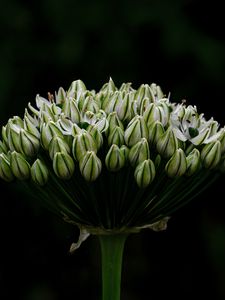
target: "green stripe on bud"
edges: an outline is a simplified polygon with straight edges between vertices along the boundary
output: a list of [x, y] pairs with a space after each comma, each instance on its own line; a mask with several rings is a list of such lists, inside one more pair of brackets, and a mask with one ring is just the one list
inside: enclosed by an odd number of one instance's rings
[[145, 160], [139, 164], [137, 166], [135, 170], [134, 175], [137, 185], [141, 188], [145, 188], [149, 185], [151, 184], [155, 177], [155, 167], [153, 161], [149, 159], [148, 159], [146, 160]]
[[65, 153], [57, 152], [54, 157], [53, 160], [53, 168], [55, 173], [59, 178], [67, 180], [71, 178], [73, 174], [75, 169], [75, 165], [73, 160], [71, 156], [69, 154]]
[[20, 131], [20, 140], [21, 152], [25, 155], [30, 157], [35, 156], [38, 151], [40, 146], [40, 142], [38, 138], [34, 135], [26, 130], [22, 129]]
[[85, 130], [83, 128], [82, 132], [76, 135], [75, 135], [72, 146], [72, 150], [73, 156], [75, 159], [75, 160], [79, 161], [82, 156], [83, 156], [85, 152], [90, 151], [98, 152], [97, 151], [97, 147], [93, 138], [91, 134]]
[[122, 145], [122, 147], [120, 147], [120, 149], [124, 155], [125, 159], [125, 163], [127, 163], [129, 159], [129, 153], [130, 149], [125, 145]]
[[53, 137], [49, 145], [49, 155], [52, 160], [57, 152], [68, 153], [69, 155], [70, 151], [70, 148], [66, 141], [63, 139], [59, 137]]
[[11, 153], [10, 162], [11, 169], [15, 177], [20, 180], [25, 180], [29, 178], [30, 174], [30, 165], [26, 160], [23, 155], [15, 151], [14, 151]]
[[26, 116], [24, 118], [24, 129], [25, 129], [38, 138], [40, 137], [40, 133], [38, 129], [36, 128], [35, 124], [33, 124], [31, 120]]
[[108, 137], [108, 144], [109, 146], [113, 144], [117, 144], [119, 147], [123, 145], [124, 143], [124, 130], [118, 126], [117, 126], [113, 129], [112, 129]]
[[124, 153], [116, 144], [112, 144], [106, 156], [105, 161], [106, 166], [109, 171], [117, 171], [121, 169], [125, 164], [125, 158]]
[[131, 147], [134, 145], [143, 138], [148, 138], [148, 130], [145, 122], [142, 116], [136, 116], [131, 120], [126, 129], [125, 132], [124, 136], [127, 146]]
[[82, 157], [80, 161], [79, 160], [79, 165], [80, 171], [85, 180], [90, 182], [95, 181], [100, 174], [101, 173], [102, 165], [101, 160], [99, 159], [94, 151], [87, 151]]
[[129, 158], [130, 164], [134, 167], [139, 164], [145, 160], [149, 159], [150, 157], [150, 153], [148, 143], [146, 138], [142, 138], [138, 143], [133, 146], [132, 147], [129, 152]]
[[73, 81], [70, 86], [68, 90], [67, 95], [71, 97], [76, 98], [76, 96], [78, 96], [86, 91], [86, 87], [82, 80], [75, 80], [77, 81]]
[[1, 178], [6, 181], [9, 182], [11, 182], [14, 178], [14, 176], [10, 167], [10, 163], [8, 158], [7, 157], [4, 153], [1, 153], [0, 156], [0, 178]]
[[156, 145], [157, 150], [161, 156], [168, 158], [172, 156], [178, 147], [178, 141], [172, 129], [169, 127], [161, 137], [159, 137], [159, 138]]
[[5, 153], [6, 154], [8, 150], [7, 147], [4, 142], [0, 141], [0, 153]]
[[180, 149], [177, 149], [173, 155], [167, 163], [165, 167], [165, 170], [168, 176], [171, 177], [179, 177], [183, 175], [186, 172], [187, 168], [187, 162], [185, 154], [183, 150], [179, 148]]
[[13, 151], [20, 152], [21, 150], [20, 137], [19, 133], [20, 134], [21, 127], [18, 126], [9, 121], [9, 122], [6, 127], [6, 129], [7, 143], [11, 151]]
[[57, 126], [53, 121], [49, 121], [48, 123], [43, 123], [41, 127], [41, 137], [40, 135], [41, 143], [42, 145], [45, 150], [48, 150], [49, 146], [50, 143], [53, 137], [57, 136], [63, 139], [63, 135], [59, 128]]
[[107, 136], [108, 136], [115, 127], [118, 126], [122, 129], [124, 130], [124, 128], [123, 124], [120, 120], [116, 112], [113, 112], [109, 114], [107, 118], [108, 123], [108, 127], [106, 131], [105, 132]]
[[44, 162], [39, 159], [36, 159], [36, 160], [31, 167], [31, 177], [34, 182], [38, 185], [42, 186], [46, 184], [48, 180], [49, 174], [48, 168], [47, 167], [44, 163]]
[[199, 170], [200, 166], [200, 154], [199, 150], [195, 148], [190, 152], [186, 158], [187, 162], [187, 167], [186, 174], [187, 176], [191, 176]]
[[221, 158], [221, 145], [220, 141], [215, 141], [217, 142], [212, 142], [204, 146], [201, 152], [201, 159], [204, 167], [208, 169], [212, 169], [216, 167], [219, 162]]

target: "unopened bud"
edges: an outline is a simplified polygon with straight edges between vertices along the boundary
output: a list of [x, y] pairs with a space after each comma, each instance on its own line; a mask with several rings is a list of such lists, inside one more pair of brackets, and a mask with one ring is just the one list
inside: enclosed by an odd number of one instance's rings
[[92, 151], [97, 152], [97, 148], [94, 140], [90, 133], [83, 129], [82, 132], [76, 135], [75, 135], [72, 146], [72, 150], [73, 156], [75, 159], [75, 160], [79, 161], [80, 158], [88, 151]]
[[30, 119], [26, 116], [24, 118], [24, 129], [25, 129], [38, 138], [40, 137], [40, 133], [35, 124], [32, 123]]
[[216, 167], [219, 162], [221, 158], [221, 145], [220, 141], [215, 141], [217, 142], [212, 142], [204, 146], [201, 152], [201, 159], [203, 164], [205, 168], [210, 169], [212, 169]]
[[196, 172], [199, 170], [200, 164], [200, 154], [199, 150], [195, 148], [190, 152], [186, 158], [187, 162], [187, 167], [186, 174], [187, 176], [191, 176]]
[[97, 150], [99, 150], [103, 144], [103, 137], [100, 131], [96, 125], [92, 126], [93, 125], [89, 125], [87, 129], [88, 132], [90, 133], [94, 140], [97, 148]]
[[63, 139], [59, 137], [53, 137], [49, 145], [49, 155], [52, 160], [53, 160], [54, 156], [57, 152], [70, 153], [70, 148], [66, 141]]
[[148, 130], [145, 122], [142, 116], [136, 116], [131, 120], [126, 129], [125, 132], [124, 136], [127, 146], [131, 147], [134, 145], [143, 138], [148, 138]]
[[10, 167], [10, 163], [8, 158], [7, 157], [4, 153], [0, 153], [0, 178], [1, 178], [6, 181], [9, 182], [11, 182], [14, 178], [14, 176]]
[[155, 176], [155, 167], [153, 161], [149, 159], [145, 160], [139, 164], [137, 166], [135, 170], [134, 175], [137, 185], [141, 188], [145, 188], [154, 180]]
[[153, 123], [153, 122], [158, 121], [162, 123], [164, 127], [167, 123], [169, 118], [169, 113], [167, 105], [164, 103], [159, 104], [161, 105], [156, 105], [155, 103], [151, 103], [144, 112], [143, 117], [148, 127], [149, 126]]
[[68, 96], [71, 97], [76, 98], [76, 96], [80, 94], [85, 92], [86, 91], [86, 87], [82, 80], [77, 80], [72, 82], [67, 93]]
[[179, 148], [180, 149], [177, 149], [173, 155], [167, 163], [165, 167], [165, 170], [168, 176], [171, 177], [179, 177], [183, 175], [186, 172], [187, 168], [187, 163], [185, 154], [183, 150]]
[[69, 154], [65, 153], [57, 152], [54, 157], [53, 160], [53, 168], [55, 173], [59, 178], [67, 180], [71, 178], [73, 174], [75, 169], [75, 165], [73, 160], [71, 156]]
[[160, 155], [161, 155], [164, 157], [168, 158], [172, 156], [178, 147], [178, 141], [172, 129], [169, 127], [162, 136], [158, 139], [156, 147]]
[[105, 161], [106, 166], [109, 171], [117, 171], [121, 169], [125, 164], [125, 159], [123, 151], [115, 144], [112, 144], [106, 156]]
[[26, 130], [22, 129], [20, 131], [20, 140], [21, 152], [26, 156], [32, 157], [33, 156], [37, 154], [40, 144], [39, 139], [34, 135]]
[[74, 123], [78, 124], [80, 121], [80, 112], [78, 108], [77, 104], [73, 98], [67, 98], [65, 102], [63, 104], [62, 111], [65, 115], [68, 118]]
[[20, 180], [25, 180], [29, 178], [30, 174], [30, 164], [29, 164], [21, 153], [16, 153], [18, 152], [14, 151], [11, 153], [10, 162], [11, 169], [15, 177]]
[[113, 129], [117, 126], [118, 126], [122, 129], [124, 130], [124, 128], [123, 124], [120, 120], [116, 112], [113, 112], [109, 114], [107, 118], [108, 124], [108, 129], [105, 131], [106, 135], [109, 135]]
[[0, 153], [5, 153], [6, 154], [8, 150], [7, 147], [4, 142], [0, 141]]
[[48, 150], [49, 146], [50, 143], [53, 137], [57, 136], [63, 139], [63, 135], [62, 133], [55, 123], [51, 121], [47, 122], [49, 123], [43, 123], [41, 127], [41, 137], [40, 135], [41, 143], [42, 145], [45, 150]]
[[39, 159], [36, 159], [36, 160], [31, 167], [31, 177], [34, 182], [39, 185], [42, 186], [46, 184], [48, 180], [49, 174], [49, 173], [48, 169], [44, 163], [44, 162]]
[[126, 164], [127, 163], [129, 159], [129, 153], [130, 149], [125, 145], [122, 145], [120, 148], [120, 149], [124, 155], [125, 159]]
[[101, 160], [99, 159], [94, 151], [87, 151], [82, 157], [79, 162], [79, 165], [80, 171], [82, 175], [85, 179], [87, 181], [91, 181], [89, 182], [95, 181], [100, 174], [101, 173], [102, 165]]
[[118, 126], [117, 126], [113, 129], [112, 129], [108, 137], [108, 145], [116, 144], [117, 145], [120, 147], [121, 146], [124, 144], [124, 130]]
[[129, 158], [130, 164], [134, 167], [139, 164], [145, 160], [149, 159], [150, 157], [150, 153], [148, 143], [146, 138], [142, 138], [139, 142], [132, 146], [132, 147], [129, 152]]
[[154, 145], [154, 146], [156, 145], [158, 141], [164, 133], [164, 128], [161, 122], [157, 121], [153, 123], [152, 122], [151, 126], [148, 127], [149, 135], [149, 143], [150, 145]]

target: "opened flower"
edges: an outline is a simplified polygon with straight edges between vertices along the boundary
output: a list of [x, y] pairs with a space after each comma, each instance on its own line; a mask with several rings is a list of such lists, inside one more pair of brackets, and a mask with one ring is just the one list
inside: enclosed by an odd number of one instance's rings
[[7, 124], [2, 127], [2, 139], [0, 143], [0, 177], [7, 182], [22, 181], [51, 210], [68, 222], [80, 227], [80, 237], [77, 243], [72, 244], [71, 251], [75, 250], [91, 234], [97, 235], [100, 240], [102, 252], [103, 300], [120, 300], [120, 277], [123, 246], [127, 235], [145, 228], [150, 228], [157, 231], [165, 229], [168, 220], [174, 212], [195, 197], [213, 182], [225, 168], [225, 128], [221, 128], [214, 119], [206, 120], [203, 114], [199, 114], [195, 106], [171, 102], [156, 84], [142, 85], [136, 90], [128, 83], [124, 83], [118, 90], [111, 78], [98, 92], [87, 89], [81, 80], [73, 81], [67, 92], [61, 87], [54, 96], [49, 94], [47, 99], [37, 95], [35, 105], [29, 102], [23, 117], [15, 116], [9, 119]]

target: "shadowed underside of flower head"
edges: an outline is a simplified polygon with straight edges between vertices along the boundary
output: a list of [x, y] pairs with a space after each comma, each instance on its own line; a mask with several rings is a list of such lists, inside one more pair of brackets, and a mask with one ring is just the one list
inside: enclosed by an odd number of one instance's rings
[[123, 84], [118, 90], [111, 79], [97, 92], [87, 89], [81, 80], [74, 81], [67, 92], [62, 88], [46, 99], [37, 94], [35, 107], [29, 103], [22, 118], [15, 116], [9, 119], [7, 124], [2, 127], [2, 139], [0, 143], [0, 177], [8, 182], [14, 181], [25, 184], [47, 207], [65, 220], [97, 234], [115, 231], [134, 231], [147, 227], [157, 230], [164, 229], [166, 220], [179, 208], [195, 197], [213, 181], [225, 169], [225, 131], [213, 118], [206, 120], [203, 114], [198, 114], [196, 106], [173, 103], [162, 92], [160, 86], [143, 84], [136, 90], [128, 83]]

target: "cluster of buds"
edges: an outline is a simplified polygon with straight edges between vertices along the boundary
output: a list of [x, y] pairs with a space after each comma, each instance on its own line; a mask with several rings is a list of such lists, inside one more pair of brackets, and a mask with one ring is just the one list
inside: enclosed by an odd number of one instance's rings
[[[212, 171], [225, 171], [225, 128], [221, 128], [213, 118], [206, 120], [203, 114], [199, 114], [195, 106], [187, 106], [183, 103], [173, 103], [163, 93], [160, 87], [155, 84], [142, 84], [136, 91], [129, 82], [123, 84], [117, 89], [111, 78], [99, 91], [89, 90], [81, 80], [74, 81], [66, 92], [62, 87], [57, 92], [46, 99], [36, 95], [36, 106], [28, 102], [23, 118], [16, 116], [9, 119], [7, 124], [2, 127], [2, 139], [0, 143], [0, 177], [7, 182], [22, 180], [29, 184], [33, 183], [40, 187], [50, 184], [60, 185], [68, 199], [72, 199], [75, 211], [74, 222], [92, 226], [111, 227], [120, 227], [132, 222], [124, 214], [125, 209], [129, 209], [128, 198], [134, 198], [141, 192], [147, 200], [140, 199], [137, 205], [141, 206], [146, 216], [146, 221], [136, 223], [140, 225], [151, 224], [168, 214], [174, 205], [170, 200], [174, 194], [173, 182], [180, 178], [191, 186], [204, 175]], [[92, 200], [104, 196], [103, 188], [107, 189], [119, 199], [102, 204], [107, 215], [110, 209], [118, 211], [117, 222], [100, 221], [95, 223], [84, 218], [88, 211], [76, 199], [86, 193], [86, 188], [95, 193]], [[97, 201], [93, 207], [95, 214], [99, 215], [101, 201]], [[160, 202], [163, 209], [160, 213], [154, 213]], [[112, 192], [111, 182], [117, 182], [118, 186], [114, 185], [116, 192]], [[128, 184], [137, 185], [131, 189], [132, 193], [128, 191]], [[125, 177], [122, 186], [119, 182], [121, 177]], [[180, 206], [181, 197], [175, 197]], [[60, 205], [60, 209], [68, 217], [68, 212], [64, 211]], [[73, 219], [72, 212], [68, 218]], [[83, 212], [79, 219], [79, 211]], [[134, 206], [133, 212], [139, 207]]]

